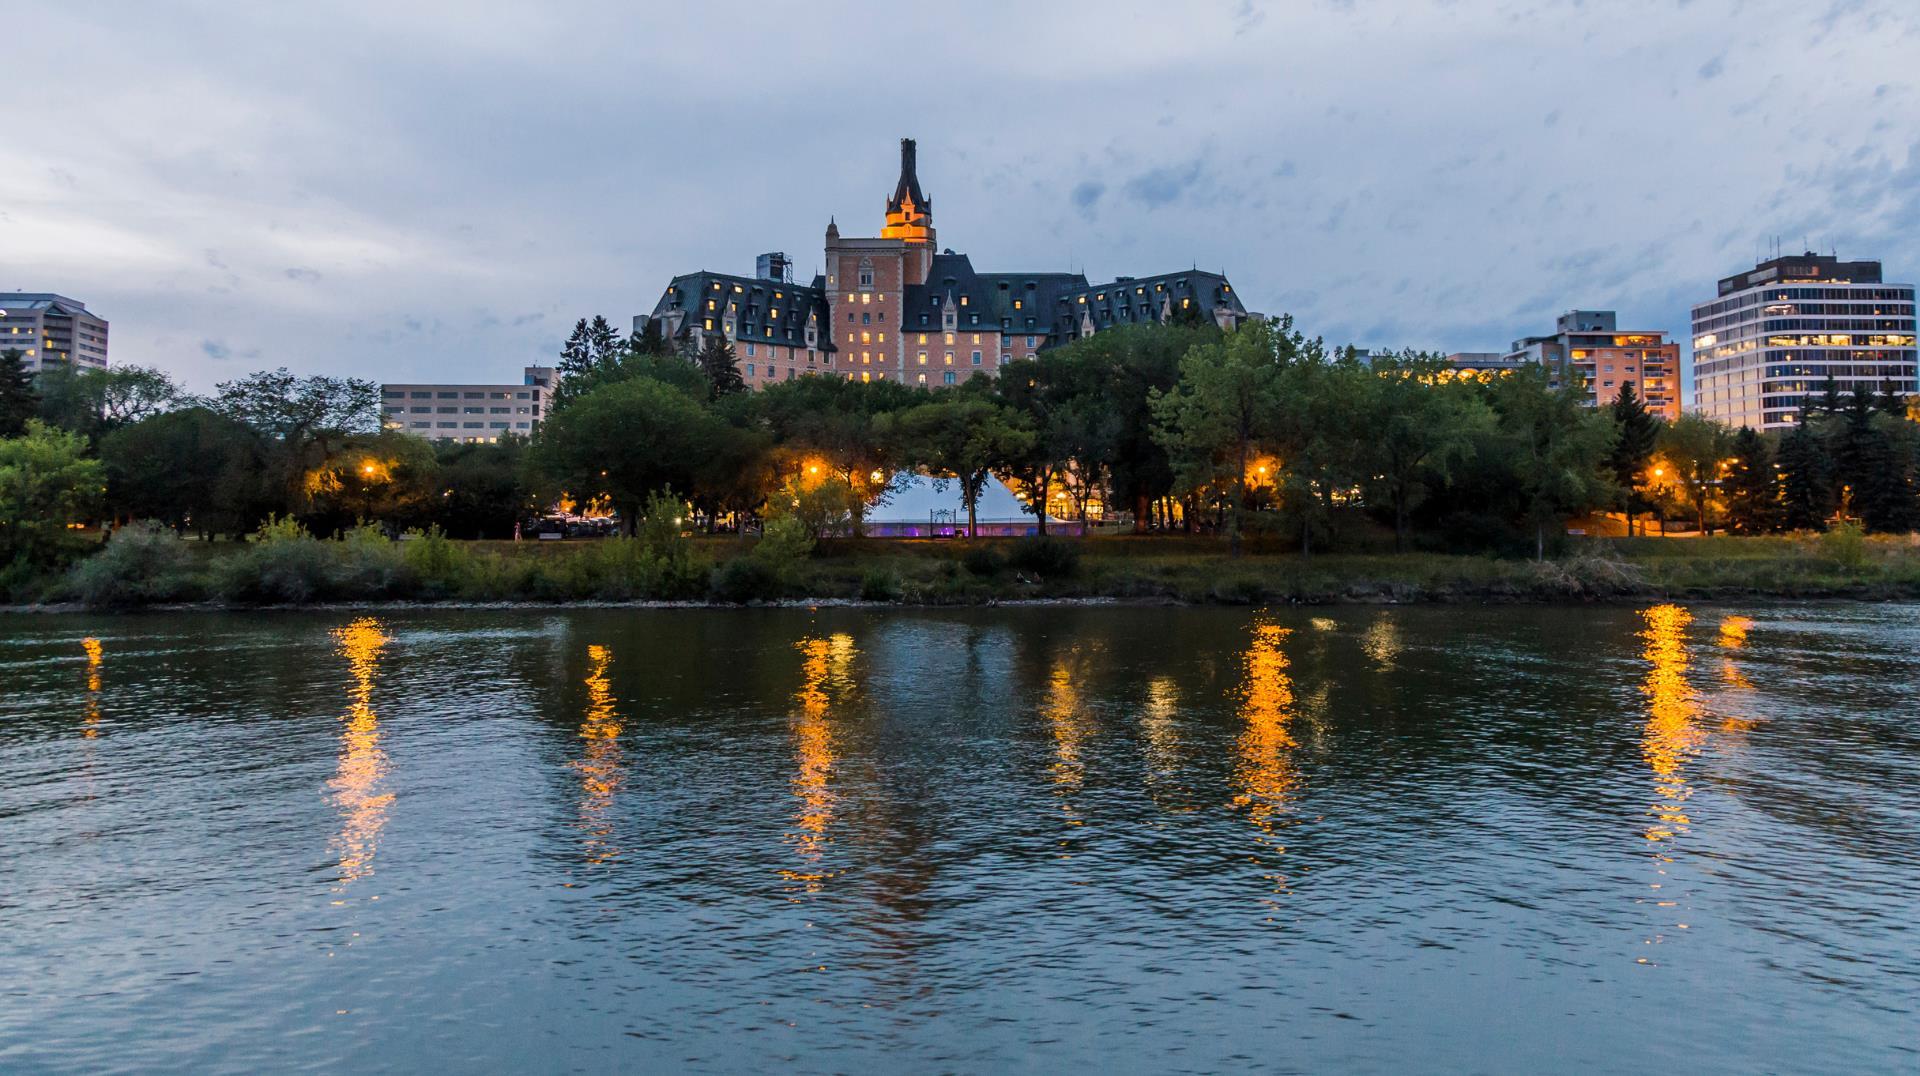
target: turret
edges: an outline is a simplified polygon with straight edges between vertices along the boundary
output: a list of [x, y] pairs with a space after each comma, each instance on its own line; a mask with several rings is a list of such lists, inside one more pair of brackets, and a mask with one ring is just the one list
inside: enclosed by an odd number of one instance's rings
[[934, 234], [931, 219], [931, 202], [921, 190], [917, 176], [916, 144], [913, 139], [901, 139], [901, 171], [895, 190], [886, 205], [886, 222], [881, 233], [882, 238], [901, 239], [911, 242], [932, 244]]

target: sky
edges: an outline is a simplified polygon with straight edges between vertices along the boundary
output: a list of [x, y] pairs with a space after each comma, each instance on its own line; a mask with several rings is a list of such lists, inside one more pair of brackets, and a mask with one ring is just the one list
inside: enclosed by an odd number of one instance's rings
[[751, 274], [757, 253], [786, 250], [803, 280], [816, 270], [829, 217], [848, 235], [875, 234], [898, 171], [898, 138], [914, 137], [940, 240], [986, 271], [1081, 269], [1096, 280], [1198, 267], [1225, 271], [1251, 310], [1293, 314], [1307, 334], [1364, 347], [1499, 351], [1571, 308], [1618, 309], [1623, 328], [1664, 328], [1685, 341], [1689, 306], [1778, 245], [1883, 260], [1889, 280], [1920, 280], [1920, 4], [1910, 0], [1375, 0], [925, 4], [751, 3], [125, 3], [0, 0], [6, 123], [0, 132], [0, 291], [59, 291], [111, 320], [111, 361], [163, 367], [194, 390], [273, 366], [383, 381], [517, 381], [522, 365], [551, 359], [576, 319], [602, 313], [621, 328], [652, 307], [672, 275], [703, 269]]

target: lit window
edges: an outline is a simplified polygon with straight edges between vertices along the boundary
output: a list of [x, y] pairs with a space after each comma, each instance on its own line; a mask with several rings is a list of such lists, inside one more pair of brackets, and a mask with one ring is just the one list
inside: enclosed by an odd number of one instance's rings
[[955, 334], [951, 333], [946, 333], [945, 336], [944, 343], [948, 345], [954, 344], [955, 340]]
[[917, 376], [917, 382], [923, 385], [927, 383], [927, 374], [922, 373]]
[[928, 360], [926, 352], [922, 351], [917, 354], [917, 361], [919, 365], [926, 365]]
[[927, 334], [923, 333], [918, 334], [917, 344], [924, 345], [927, 343]]
[[949, 351], [945, 353], [944, 360], [945, 364], [950, 366], [953, 362], [953, 353]]

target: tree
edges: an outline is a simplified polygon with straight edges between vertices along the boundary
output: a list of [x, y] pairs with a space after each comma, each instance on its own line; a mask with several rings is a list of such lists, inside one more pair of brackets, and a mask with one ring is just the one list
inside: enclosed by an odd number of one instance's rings
[[372, 436], [355, 438], [323, 465], [308, 472], [306, 491], [316, 519], [316, 533], [348, 528], [356, 522], [382, 522], [394, 531], [427, 523], [434, 498], [443, 492], [435, 450], [427, 440], [398, 431], [383, 431]]
[[98, 510], [106, 486], [101, 461], [86, 458], [87, 443], [81, 435], [52, 427], [31, 418], [20, 436], [0, 440], [0, 585], [58, 565], [73, 546], [67, 532], [69, 524], [87, 521]]
[[712, 426], [721, 421], [703, 407], [701, 402], [663, 382], [635, 378], [595, 389], [544, 422], [528, 451], [527, 464], [535, 488], [551, 494], [565, 494], [581, 501], [606, 496], [618, 512], [626, 533], [633, 534], [648, 499], [671, 490], [691, 490], [698, 462], [692, 449], [713, 435]]
[[515, 526], [531, 507], [531, 497], [523, 478], [523, 466], [528, 440], [509, 433], [494, 443], [439, 442], [434, 445], [438, 466], [440, 491], [437, 502], [431, 505], [432, 518], [448, 535], [456, 538], [499, 539], [511, 537]]
[[1750, 535], [1768, 533], [1779, 528], [1781, 517], [1781, 495], [1779, 473], [1775, 467], [1774, 454], [1767, 440], [1750, 428], [1742, 426], [1733, 437], [1731, 460], [1723, 483], [1729, 527], [1739, 533]]
[[1370, 377], [1360, 378], [1361, 394], [1350, 428], [1361, 434], [1355, 441], [1366, 472], [1391, 509], [1398, 552], [1407, 550], [1410, 512], [1433, 484], [1450, 480], [1450, 467], [1471, 450], [1479, 431], [1492, 426], [1492, 416], [1467, 384], [1444, 379], [1445, 363], [1440, 357], [1408, 352], [1397, 357], [1373, 363]]
[[634, 332], [627, 343], [628, 356], [667, 357], [672, 356], [672, 350], [664, 336], [658, 321], [649, 318], [643, 328]]
[[1046, 535], [1054, 488], [1061, 479], [1070, 451], [1056, 434], [1055, 416], [1071, 395], [1062, 375], [1067, 364], [1051, 355], [1044, 354], [1026, 363], [1002, 369], [992, 382], [993, 398], [1008, 411], [1016, 415], [1034, 434], [1024, 450], [1008, 454], [996, 468], [996, 475], [1024, 498], [1024, 509], [1035, 516], [1037, 534]]
[[1786, 529], [1824, 531], [1834, 509], [1832, 467], [1826, 448], [1809, 423], [1802, 420], [1782, 437], [1777, 459], [1781, 490], [1781, 523]]
[[283, 506], [278, 488], [268, 479], [263, 462], [265, 447], [260, 435], [244, 424], [201, 405], [147, 417], [104, 434], [97, 449], [106, 470], [109, 508], [117, 515], [156, 520], [180, 530], [190, 528], [207, 538], [215, 534], [240, 535], [252, 530], [264, 517]]
[[722, 335], [715, 334], [708, 337], [695, 360], [708, 381], [710, 398], [717, 399], [723, 396], [745, 391], [745, 385], [739, 369], [731, 343]]
[[1661, 429], [1656, 449], [1666, 472], [1664, 476], [1675, 487], [1686, 504], [1693, 510], [1699, 532], [1703, 535], [1711, 533], [1709, 510], [1730, 462], [1733, 439], [1725, 425], [1696, 412], [1689, 412]]
[[897, 440], [903, 457], [936, 477], [957, 480], [967, 512], [969, 538], [977, 536], [976, 504], [991, 472], [1020, 457], [1031, 448], [1036, 437], [1015, 412], [986, 399], [949, 396], [883, 418], [882, 435]]
[[766, 430], [772, 435], [783, 474], [804, 476], [810, 467], [820, 467], [826, 478], [832, 478], [847, 500], [845, 507], [854, 535], [859, 536], [867, 507], [884, 504], [903, 465], [895, 445], [878, 433], [880, 416], [925, 402], [930, 394], [895, 381], [860, 382], [829, 376], [799, 378], [773, 383], [750, 397]]
[[1615, 440], [1607, 461], [1608, 470], [1620, 494], [1622, 508], [1627, 518], [1629, 536], [1633, 533], [1635, 518], [1646, 506], [1639, 488], [1656, 446], [1661, 423], [1647, 408], [1635, 388], [1634, 382], [1630, 380], [1623, 383], [1619, 394], [1608, 409], [1615, 429]]
[[1180, 381], [1172, 392], [1157, 395], [1152, 403], [1157, 425], [1156, 437], [1172, 458], [1176, 476], [1190, 487], [1230, 487], [1228, 534], [1230, 555], [1241, 555], [1243, 516], [1247, 497], [1248, 470], [1262, 440], [1271, 436], [1278, 400], [1279, 360], [1274, 326], [1253, 319], [1215, 343], [1194, 346], [1180, 362]]
[[44, 367], [34, 383], [40, 397], [39, 416], [48, 423], [81, 433], [94, 440], [107, 432], [161, 413], [181, 402], [183, 394], [167, 374], [157, 368], [126, 366], [97, 370], [63, 364]]
[[1606, 502], [1613, 491], [1602, 469], [1612, 444], [1613, 430], [1608, 417], [1586, 407], [1574, 387], [1551, 388], [1541, 367], [1528, 367], [1497, 379], [1489, 389], [1501, 439], [1501, 448], [1522, 513], [1534, 531], [1536, 559], [1545, 559], [1547, 528]]
[[38, 404], [30, 376], [25, 371], [23, 353], [17, 349], [0, 350], [0, 438], [19, 436], [37, 412]]
[[283, 368], [255, 373], [239, 380], [219, 383], [212, 407], [220, 413], [249, 425], [278, 448], [275, 464], [288, 511], [305, 506], [306, 477], [310, 472], [325, 467], [355, 436], [373, 433], [379, 428], [380, 399], [378, 386], [367, 380], [324, 376], [298, 377]]

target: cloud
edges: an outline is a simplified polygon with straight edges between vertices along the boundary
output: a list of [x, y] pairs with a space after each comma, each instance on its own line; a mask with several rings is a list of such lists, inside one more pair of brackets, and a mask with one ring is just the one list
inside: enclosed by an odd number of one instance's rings
[[1158, 167], [1139, 174], [1128, 180], [1124, 187], [1125, 193], [1151, 209], [1168, 205], [1178, 199], [1195, 184], [1201, 175], [1202, 165], [1197, 159], [1183, 165]]
[[[788, 250], [802, 281], [821, 269], [821, 234], [830, 215], [847, 236], [873, 235], [897, 174], [896, 137], [918, 137], [920, 182], [934, 199], [941, 240], [985, 270], [1084, 266], [1092, 276], [1145, 275], [1195, 264], [1227, 267], [1250, 308], [1294, 312], [1304, 330], [1331, 340], [1483, 351], [1550, 328], [1555, 312], [1574, 306], [1615, 306], [1624, 321], [1685, 334], [1688, 311], [1775, 232], [1885, 261], [1890, 280], [1920, 277], [1920, 177], [1910, 159], [1919, 9], [1909, 0], [1777, 5], [1765, 21], [1727, 19], [1724, 5], [1590, 2], [1223, 3], [1144, 22], [1094, 0], [901, 8], [890, 33], [942, 42], [941, 65], [966, 94], [867, 97], [858, 108], [709, 77], [716, 47], [744, 67], [775, 68], [871, 29], [862, 10], [774, 8], [748, 25], [657, 19], [610, 0], [504, 8], [483, 19], [448, 18], [445, 4], [128, 8], [104, 23], [77, 5], [37, 4], [29, 18], [33, 47], [9, 56], [9, 105], [64, 121], [36, 129], [32, 157], [0, 158], [0, 287], [73, 294], [113, 322], [113, 361], [163, 366], [201, 390], [251, 359], [235, 341], [274, 340], [271, 363], [304, 372], [425, 381], [509, 377], [530, 359], [553, 355], [576, 318], [601, 314], [624, 328], [676, 274], [703, 269], [749, 273], [758, 252]], [[1781, 42], [1814, 40], [1820, 67], [1846, 77], [1798, 80], [1780, 74]], [[1006, 45], [1009, 25], [1051, 45], [1044, 64]], [[702, 85], [700, 125], [660, 103]], [[82, 49], [91, 77], [76, 87], [60, 64]], [[1555, 69], [1571, 42], [1592, 79]], [[1648, 167], [1672, 160], [1712, 160], [1712, 169]], [[648, 40], [648, 63], [632, 63], [632, 40]], [[303, 63], [283, 62], [287, 41], [299, 41]]]

